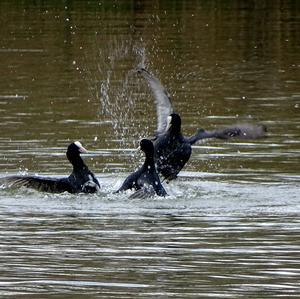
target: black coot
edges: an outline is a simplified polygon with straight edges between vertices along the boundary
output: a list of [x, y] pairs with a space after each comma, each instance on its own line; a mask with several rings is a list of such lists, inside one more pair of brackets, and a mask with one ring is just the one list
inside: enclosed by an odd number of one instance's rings
[[73, 166], [73, 170], [69, 177], [63, 178], [58, 178], [35, 176], [21, 176], [19, 175], [2, 178], [3, 182], [8, 184], [13, 187], [19, 187], [23, 186], [46, 192], [59, 193], [66, 191], [72, 193], [93, 193], [97, 192], [100, 188], [100, 184], [92, 172], [88, 168], [80, 156], [80, 153], [87, 153], [86, 149], [82, 146], [80, 142], [76, 141], [76, 142], [69, 144], [66, 154], [68, 159]]
[[265, 136], [266, 127], [262, 125], [256, 125], [246, 124], [219, 129], [211, 131], [207, 131], [203, 129], [199, 129], [195, 135], [187, 138], [182, 135], [181, 130], [181, 119], [179, 114], [174, 113], [170, 97], [167, 91], [158, 79], [152, 75], [144, 68], [138, 68], [137, 71], [145, 78], [149, 85], [154, 96], [156, 106], [157, 118], [157, 128], [156, 135], [154, 139], [155, 157], [155, 161], [157, 165], [157, 170], [163, 177], [169, 181], [176, 178], [181, 169], [182, 169], [191, 156], [192, 150], [191, 145], [202, 139], [212, 138], [227, 139], [231, 137], [237, 137], [247, 139], [253, 139]]
[[160, 196], [166, 196], [167, 194], [165, 190], [160, 181], [160, 179], [156, 171], [154, 160], [154, 147], [152, 141], [147, 139], [142, 139], [140, 142], [140, 148], [145, 154], [145, 161], [143, 165], [135, 172], [129, 175], [125, 180], [122, 185], [116, 192], [124, 191], [130, 189], [134, 189], [138, 191], [131, 196], [132, 198], [139, 197], [147, 197], [156, 194]]

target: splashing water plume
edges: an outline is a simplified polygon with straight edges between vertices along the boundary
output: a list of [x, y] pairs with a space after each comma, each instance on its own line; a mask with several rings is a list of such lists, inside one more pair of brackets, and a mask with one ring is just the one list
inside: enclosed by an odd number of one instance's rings
[[[141, 63], [144, 64], [146, 59], [144, 48], [133, 44], [132, 40], [122, 40], [112, 39], [105, 48], [97, 49], [95, 52], [97, 56], [96, 60], [98, 62], [94, 69], [89, 70], [89, 77], [94, 79], [88, 81], [92, 82], [90, 90], [92, 94], [92, 97], [96, 98], [100, 105], [99, 112], [99, 120], [104, 118], [111, 124], [114, 131], [114, 139], [109, 142], [119, 143], [123, 147], [136, 147], [139, 139], [145, 136], [149, 135], [148, 128], [142, 127], [140, 123], [141, 111], [140, 106], [143, 102], [141, 98], [142, 94], [134, 71], [137, 65]], [[131, 65], [131, 69], [125, 66]]]

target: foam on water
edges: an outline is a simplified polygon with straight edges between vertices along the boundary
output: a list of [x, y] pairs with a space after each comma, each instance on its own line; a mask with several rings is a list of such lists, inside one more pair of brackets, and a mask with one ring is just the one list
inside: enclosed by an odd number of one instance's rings
[[3, 206], [7, 206], [9, 209], [34, 210], [59, 213], [70, 212], [101, 214], [138, 214], [149, 213], [154, 214], [158, 213], [191, 214], [213, 213], [218, 214], [225, 213], [244, 213], [249, 214], [258, 212], [275, 213], [279, 213], [300, 212], [300, 204], [297, 193], [298, 186], [294, 181], [288, 184], [276, 183], [254, 183], [222, 182], [207, 180], [203, 180], [204, 175], [200, 178], [191, 175], [180, 178], [176, 181], [164, 185], [167, 192], [168, 196], [164, 198], [156, 196], [150, 199], [128, 199], [133, 191], [129, 191], [117, 194], [114, 193], [122, 183], [125, 178], [124, 176], [116, 176], [111, 174], [105, 176], [97, 175], [101, 185], [101, 191], [96, 194], [79, 194], [75, 195], [66, 193], [58, 194], [41, 193], [27, 188], [16, 189], [6, 188], [2, 185], [0, 191], [1, 193], [0, 200]]

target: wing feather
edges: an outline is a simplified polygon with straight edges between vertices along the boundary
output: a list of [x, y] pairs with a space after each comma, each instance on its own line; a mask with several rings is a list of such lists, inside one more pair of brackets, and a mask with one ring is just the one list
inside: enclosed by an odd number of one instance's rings
[[11, 176], [9, 177], [3, 178], [3, 182], [11, 187], [26, 187], [35, 189], [39, 191], [57, 193], [59, 193], [67, 191], [73, 193], [72, 187], [70, 183], [67, 178], [52, 178], [48, 177], [28, 176]]
[[224, 139], [228, 139], [234, 137], [236, 137], [242, 139], [254, 139], [261, 138], [266, 136], [267, 129], [266, 126], [258, 124], [259, 125], [247, 124], [242, 124], [234, 126], [233, 126], [222, 129], [213, 130], [211, 131], [207, 131], [203, 129], [198, 130], [198, 132], [193, 136], [187, 139], [190, 143], [191, 144], [193, 144], [200, 140], [205, 139], [213, 138]]
[[154, 96], [156, 108], [157, 118], [157, 135], [164, 133], [167, 127], [167, 119], [170, 114], [173, 113], [173, 109], [170, 96], [168, 92], [157, 78], [148, 72], [146, 69], [142, 68], [138, 68], [137, 70], [139, 74], [141, 74], [146, 81], [147, 81]]

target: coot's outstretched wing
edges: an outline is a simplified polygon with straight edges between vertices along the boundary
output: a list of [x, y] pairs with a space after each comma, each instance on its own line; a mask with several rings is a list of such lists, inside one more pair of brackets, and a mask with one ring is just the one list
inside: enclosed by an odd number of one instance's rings
[[139, 189], [129, 196], [129, 199], [146, 199], [152, 197], [154, 197], [156, 193], [153, 187], [151, 186], [145, 186], [140, 189]]
[[198, 141], [202, 139], [214, 138], [223, 139], [228, 139], [232, 137], [237, 137], [243, 139], [255, 139], [263, 137], [265, 137], [267, 130], [266, 126], [262, 125], [242, 124], [222, 129], [219, 129], [211, 131], [207, 131], [203, 129], [198, 130], [198, 132], [193, 136], [187, 139], [190, 144], [193, 144]]
[[167, 127], [167, 119], [170, 114], [173, 113], [173, 109], [170, 96], [166, 89], [164, 87], [158, 79], [147, 71], [146, 69], [142, 68], [137, 68], [137, 72], [141, 74], [145, 79], [148, 83], [150, 87], [155, 99], [157, 118], [157, 130], [156, 134], [158, 135], [165, 132], [165, 131]]
[[68, 180], [68, 178], [53, 178], [49, 177], [29, 176], [9, 176], [11, 177], [6, 177], [1, 179], [1, 181], [5, 184], [9, 185], [11, 187], [22, 187], [22, 186], [31, 188], [35, 189], [39, 191], [57, 193], [61, 193], [67, 191], [71, 193], [74, 193], [72, 186]]
[[125, 180], [119, 189], [115, 192], [113, 193], [119, 193], [117, 192], [125, 191], [129, 189], [136, 188], [134, 189], [138, 188], [137, 184], [137, 180], [140, 175], [140, 170], [129, 175]]

